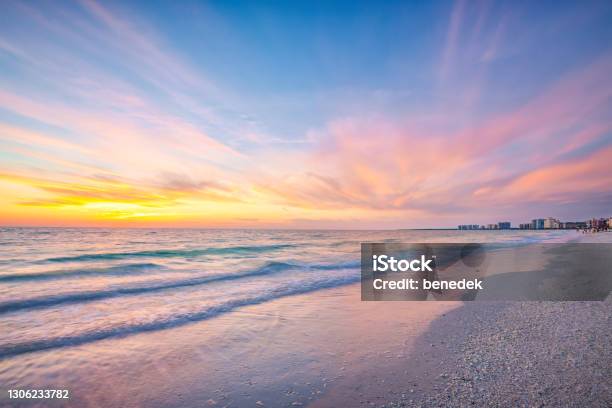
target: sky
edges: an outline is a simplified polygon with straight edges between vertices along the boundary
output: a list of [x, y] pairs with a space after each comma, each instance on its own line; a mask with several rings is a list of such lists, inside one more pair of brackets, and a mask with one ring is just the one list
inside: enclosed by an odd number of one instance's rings
[[514, 224], [551, 216], [570, 221], [612, 215], [612, 2], [366, 1], [258, 1], [180, 2], [158, 1], [3, 1], [0, 5], [0, 225], [19, 226], [198, 227], [225, 228], [426, 228], [510, 221]]

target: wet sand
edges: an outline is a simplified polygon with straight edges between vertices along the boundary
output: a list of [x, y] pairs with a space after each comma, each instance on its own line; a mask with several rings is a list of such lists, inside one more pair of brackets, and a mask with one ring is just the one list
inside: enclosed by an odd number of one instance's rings
[[[0, 373], [11, 367], [21, 367], [14, 384], [5, 384], [5, 388], [69, 388], [72, 399], [44, 406], [201, 407], [251, 407], [426, 406], [610, 406], [610, 335], [612, 302], [361, 302], [359, 284], [303, 295], [280, 298], [270, 302], [242, 308], [216, 318], [166, 330], [98, 341], [89, 344], [59, 349], [47, 354], [28, 353], [0, 362]], [[3, 394], [0, 398], [1, 406], [42, 406], [34, 401], [8, 401]], [[541, 267], [542, 259], [535, 256], [532, 267]], [[65, 361], [75, 361], [75, 356], [84, 361], [66, 366]]]
[[[403, 406], [428, 407], [519, 406], [612, 407], [612, 384], [610, 380], [612, 361], [612, 331], [612, 301], [609, 296], [605, 301], [527, 302], [505, 302], [499, 301], [454, 303], [460, 305], [433, 320], [426, 331], [411, 343], [412, 352], [408, 353], [401, 364], [405, 369], [402, 385], [398, 386], [392, 374], [385, 378], [388, 397], [380, 396], [385, 390], [383, 385], [364, 394], [350, 394], [351, 385], [355, 390], [361, 388], [362, 378], [356, 378], [352, 385], [347, 380], [343, 387], [334, 389], [312, 405], [318, 407], [342, 406], [348, 401], [350, 406], [398, 407]], [[568, 257], [575, 257], [577, 253], [559, 253], [569, 247], [555, 248], [535, 254], [532, 247], [509, 252], [501, 252], [491, 256], [489, 261], [500, 265], [495, 282], [500, 283], [499, 277], [516, 277], [522, 274], [521, 282], [526, 279], [533, 285], [532, 293], [542, 288], [548, 290], [559, 275], [550, 273], [554, 270], [562, 272]], [[604, 285], [609, 289], [610, 276], [589, 275], [590, 271], [568, 268], [569, 273], [581, 272], [573, 283], [583, 288], [592, 287], [586, 278], [597, 278], [599, 291]], [[610, 255], [593, 257], [585, 251], [581, 254], [590, 259], [585, 266], [610, 272]], [[606, 242], [609, 236], [583, 236], [578, 242]], [[520, 266], [512, 260], [523, 256]], [[589, 251], [601, 251], [601, 247], [592, 247]]]
[[[264, 304], [248, 307], [214, 319], [163, 331], [100, 341], [86, 345], [58, 349], [43, 360], [34, 353], [25, 354], [0, 363], [0, 372], [10, 364], [23, 367], [20, 378], [15, 379], [20, 388], [70, 388], [71, 400], [54, 406], [190, 407], [199, 406], [237, 407], [250, 406], [294, 406], [307, 405], [317, 400], [324, 404], [326, 395], [335, 400], [340, 399], [352, 405], [401, 397], [400, 390], [421, 368], [413, 365], [410, 358], [415, 342], [428, 328], [431, 322], [461, 305], [454, 302], [361, 302], [359, 284], [321, 291], [313, 294], [283, 298]], [[71, 353], [86, 356], [83, 365], [67, 367], [61, 362]], [[19, 404], [15, 401], [1, 400], [2, 406], [35, 406], [33, 402]]]

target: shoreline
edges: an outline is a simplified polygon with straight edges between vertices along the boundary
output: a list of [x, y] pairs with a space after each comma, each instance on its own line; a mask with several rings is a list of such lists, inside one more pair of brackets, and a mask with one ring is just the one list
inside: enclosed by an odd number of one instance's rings
[[[328, 396], [341, 395], [345, 403], [358, 406], [359, 394], [401, 398], [401, 393], [388, 393], [389, 389], [399, 390], [411, 374], [404, 366], [404, 360], [413, 350], [414, 342], [436, 318], [460, 306], [458, 302], [360, 302], [360, 284], [356, 283], [339, 288], [332, 288], [313, 293], [282, 298], [266, 303], [246, 307], [213, 319], [153, 333], [144, 333], [58, 349], [51, 353], [28, 353], [0, 362], [0, 373], [10, 365], [24, 368], [7, 388], [52, 388], [70, 385], [71, 399], [61, 406], [80, 407], [101, 405], [108, 406], [139, 407], [145, 403], [149, 407], [236, 407], [249, 406], [272, 407], [307, 406]], [[74, 355], [96, 356], [96, 367], [63, 365]], [[23, 406], [1, 396], [0, 405]], [[354, 386], [362, 387], [358, 394], [354, 392]]]
[[[290, 407], [303, 406], [322, 407], [353, 406], [357, 407], [444, 406], [500, 405], [509, 406], [541, 404], [580, 406], [580, 401], [596, 407], [599, 400], [608, 404], [610, 389], [602, 374], [612, 363], [605, 353], [611, 347], [609, 333], [612, 302], [473, 302], [451, 301], [401, 302], [362, 302], [359, 282], [349, 285], [279, 298], [263, 303], [241, 307], [213, 318], [153, 332], [143, 332], [45, 351], [22, 354], [0, 361], [0, 378], [8, 388], [29, 388], [70, 389], [72, 399], [60, 406], [185, 407]], [[548, 251], [521, 262], [526, 270], [544, 271], [555, 267], [553, 254]], [[10, 401], [2, 394], [0, 401], [1, 406], [32, 406], [32, 401]], [[511, 271], [520, 272], [509, 263], [503, 263]], [[578, 236], [579, 243], [594, 236]]]
[[[604, 301], [497, 301], [453, 302], [459, 306], [431, 320], [426, 331], [414, 342], [412, 352], [402, 361], [408, 376], [400, 389], [394, 382], [395, 394], [399, 391], [401, 395], [385, 397], [383, 388], [367, 395], [361, 395], [359, 400], [350, 400], [349, 384], [343, 392], [325, 395], [311, 406], [320, 408], [338, 406], [349, 400], [352, 405], [384, 407], [508, 406], [529, 406], [606, 407], [612, 405], [612, 386], [608, 380], [612, 359], [609, 351], [612, 346], [609, 329], [612, 325], [612, 300], [609, 295]], [[524, 266], [526, 271], [542, 273], [562, 267], [555, 251], [545, 251], [535, 258], [529, 250], [519, 249], [530, 260]], [[572, 242], [594, 241], [590, 235], [582, 235]], [[499, 253], [492, 256], [508, 257]], [[594, 242], [601, 244], [603, 238]]]

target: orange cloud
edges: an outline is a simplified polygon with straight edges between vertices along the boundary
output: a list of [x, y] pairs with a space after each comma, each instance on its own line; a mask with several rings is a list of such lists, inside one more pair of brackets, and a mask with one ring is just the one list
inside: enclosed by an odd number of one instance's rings
[[582, 158], [564, 163], [555, 164], [534, 170], [521, 175], [506, 185], [498, 189], [497, 194], [501, 194], [504, 199], [519, 200], [523, 199], [536, 200], [567, 200], [575, 202], [580, 202], [583, 196], [594, 192], [609, 193], [612, 185], [612, 147], [608, 147]]
[[276, 196], [280, 203], [307, 208], [329, 209], [343, 207], [350, 213], [351, 209], [369, 209], [372, 216], [388, 211], [416, 211], [422, 218], [469, 211], [480, 208], [490, 209], [538, 199], [545, 201], [554, 197], [578, 201], [602, 193], [612, 194], [609, 144], [597, 146], [611, 128], [607, 114], [612, 91], [608, 75], [612, 70], [612, 59], [606, 56], [587, 67], [564, 77], [546, 91], [514, 110], [455, 131], [428, 133], [426, 129], [413, 127], [409, 122], [394, 120], [382, 115], [342, 119], [331, 122], [321, 137], [318, 149], [305, 163], [306, 171], [281, 174], [281, 179], [273, 176], [267, 178], [263, 190]]

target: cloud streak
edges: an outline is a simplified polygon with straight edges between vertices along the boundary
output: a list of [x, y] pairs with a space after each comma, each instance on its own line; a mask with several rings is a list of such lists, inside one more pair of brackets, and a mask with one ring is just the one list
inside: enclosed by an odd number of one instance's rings
[[[149, 9], [84, 0], [50, 7], [8, 2], [0, 28], [0, 143], [0, 224], [99, 225], [143, 225], [297, 227], [378, 227], [445, 226], [463, 222], [493, 222], [499, 216], [515, 220], [533, 209], [552, 208], [579, 218], [586, 202], [606, 216], [612, 195], [609, 160], [612, 143], [612, 48], [600, 36], [608, 8], [572, 19], [572, 10], [563, 9], [560, 15], [539, 6], [457, 2], [445, 10], [411, 8], [418, 21], [388, 20], [377, 35], [350, 21], [371, 21], [365, 15], [339, 16], [336, 25], [321, 17], [304, 15], [304, 27], [276, 9], [270, 11], [271, 32], [285, 34], [269, 39], [253, 17], [243, 21], [239, 14], [208, 13], [200, 20], [185, 15], [179, 26], [165, 17], [177, 11], [168, 4]], [[435, 12], [437, 24], [425, 27], [417, 23]], [[215, 33], [215, 15], [223, 19], [223, 35]], [[564, 54], [556, 53], [552, 45], [565, 43]], [[329, 65], [330, 50], [342, 56]], [[561, 20], [568, 30], [552, 30]], [[398, 45], [397, 38], [418, 38]], [[326, 44], [312, 40], [321, 36]]]
[[[376, 210], [419, 210], [422, 216], [434, 217], [439, 214], [464, 212], [471, 208], [519, 205], [524, 202], [557, 200], [578, 203], [603, 194], [612, 195], [610, 157], [611, 125], [609, 113], [612, 88], [608, 74], [612, 69], [612, 60], [607, 55], [588, 66], [564, 77], [555, 84], [515, 110], [484, 119], [479, 123], [443, 135], [412, 128], [410, 123], [394, 122], [386, 117], [348, 118], [331, 123], [308, 172], [283, 178], [271, 191], [291, 205], [321, 207], [355, 207]], [[589, 144], [594, 145], [594, 151], [583, 151]]]

